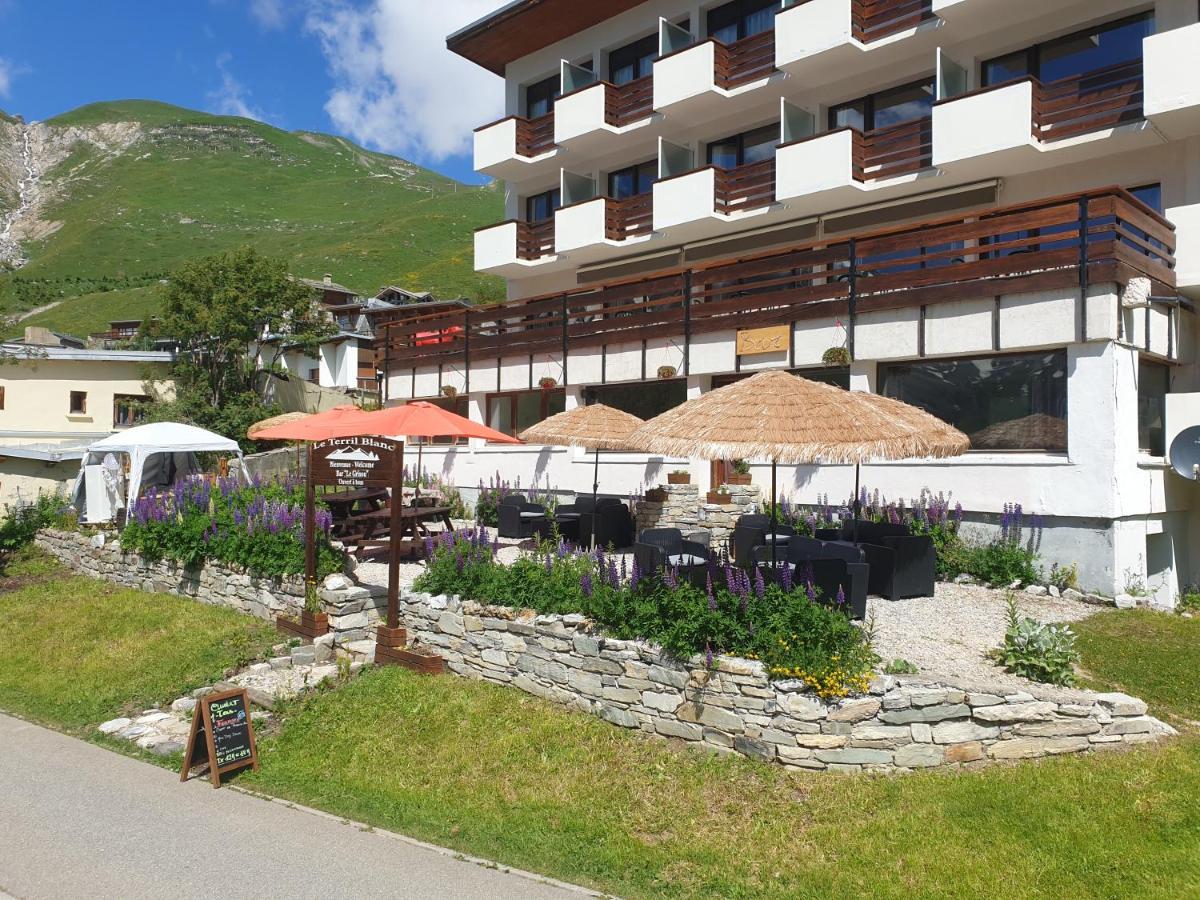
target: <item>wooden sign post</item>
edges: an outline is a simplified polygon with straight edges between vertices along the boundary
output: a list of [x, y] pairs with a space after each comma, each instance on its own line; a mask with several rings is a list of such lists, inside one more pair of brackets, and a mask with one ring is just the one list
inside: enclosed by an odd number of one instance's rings
[[316, 581], [315, 523], [315, 485], [336, 487], [346, 490], [359, 490], [367, 488], [391, 488], [387, 630], [399, 632], [398, 593], [403, 498], [404, 446], [402, 442], [380, 437], [359, 436], [331, 439], [309, 446], [309, 473], [306, 489], [306, 579]]
[[214, 788], [220, 788], [223, 774], [250, 766], [257, 771], [259, 765], [247, 694], [244, 688], [211, 694], [201, 698], [193, 715], [192, 726], [179, 780], [186, 781], [193, 769], [206, 764]]

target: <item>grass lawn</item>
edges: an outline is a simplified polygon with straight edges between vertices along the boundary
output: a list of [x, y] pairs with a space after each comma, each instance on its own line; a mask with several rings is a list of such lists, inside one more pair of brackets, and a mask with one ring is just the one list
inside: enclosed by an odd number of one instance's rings
[[[630, 897], [894, 896], [1196, 896], [1200, 889], [1200, 736], [1192, 732], [1164, 747], [962, 772], [874, 778], [792, 774], [771, 766], [672, 749], [511, 690], [455, 678], [427, 679], [394, 670], [380, 670], [292, 710], [280, 735], [263, 747], [263, 770], [242, 780], [255, 788], [462, 850]], [[1108, 613], [1095, 617], [1083, 642], [1088, 666], [1158, 706], [1185, 713], [1200, 676], [1160, 636], [1183, 620], [1154, 615], [1132, 618]], [[1109, 653], [1097, 637], [1111, 627], [1132, 662], [1111, 674], [1092, 653]]]
[[0, 617], [10, 638], [0, 654], [0, 709], [76, 733], [90, 732], [95, 725], [126, 711], [139, 712], [218, 679], [226, 668], [261, 655], [278, 638], [268, 626], [234, 612], [167, 595], [149, 594], [67, 574], [58, 565], [35, 553], [25, 553], [8, 566], [0, 583]]

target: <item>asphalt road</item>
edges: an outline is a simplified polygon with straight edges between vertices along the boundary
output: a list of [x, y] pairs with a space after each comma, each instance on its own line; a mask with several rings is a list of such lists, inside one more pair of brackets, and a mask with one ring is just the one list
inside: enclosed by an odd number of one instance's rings
[[214, 790], [205, 779], [180, 784], [177, 774], [0, 714], [0, 895], [25, 900], [85, 898], [213, 898], [302, 898], [375, 897], [448, 898], [580, 898], [577, 890], [456, 858], [452, 853], [381, 832], [366, 831], [329, 816], [254, 797], [229, 789]]

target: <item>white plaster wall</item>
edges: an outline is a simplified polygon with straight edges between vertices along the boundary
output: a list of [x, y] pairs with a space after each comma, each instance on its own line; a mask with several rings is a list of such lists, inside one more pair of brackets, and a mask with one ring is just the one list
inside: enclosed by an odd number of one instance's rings
[[1200, 107], [1200, 80], [1196, 76], [1196, 52], [1200, 45], [1200, 23], [1152, 35], [1144, 41], [1144, 76], [1145, 80], [1144, 101], [1146, 114], [1152, 117], [1192, 107]]
[[42, 494], [65, 494], [79, 474], [79, 461], [75, 460], [53, 463], [10, 457], [0, 456], [0, 512], [16, 504], [30, 503]]
[[1026, 81], [1005, 87], [937, 105], [933, 111], [933, 165], [945, 165], [968, 159], [975, 159], [994, 153], [1021, 147], [1032, 147], [1032, 82]]

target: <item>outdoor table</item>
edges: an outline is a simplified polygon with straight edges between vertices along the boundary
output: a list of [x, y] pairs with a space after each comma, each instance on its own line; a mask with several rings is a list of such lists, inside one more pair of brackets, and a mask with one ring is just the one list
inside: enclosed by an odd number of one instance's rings
[[431, 533], [426, 526], [439, 521], [446, 530], [453, 530], [449, 507], [405, 507], [400, 510], [400, 533], [394, 535], [390, 533], [391, 509], [383, 509], [354, 516], [352, 521], [363, 525], [362, 532], [342, 542], [349, 544], [353, 543], [360, 555], [387, 547], [395, 540], [401, 543], [401, 552], [411, 556], [420, 548], [423, 539]]

